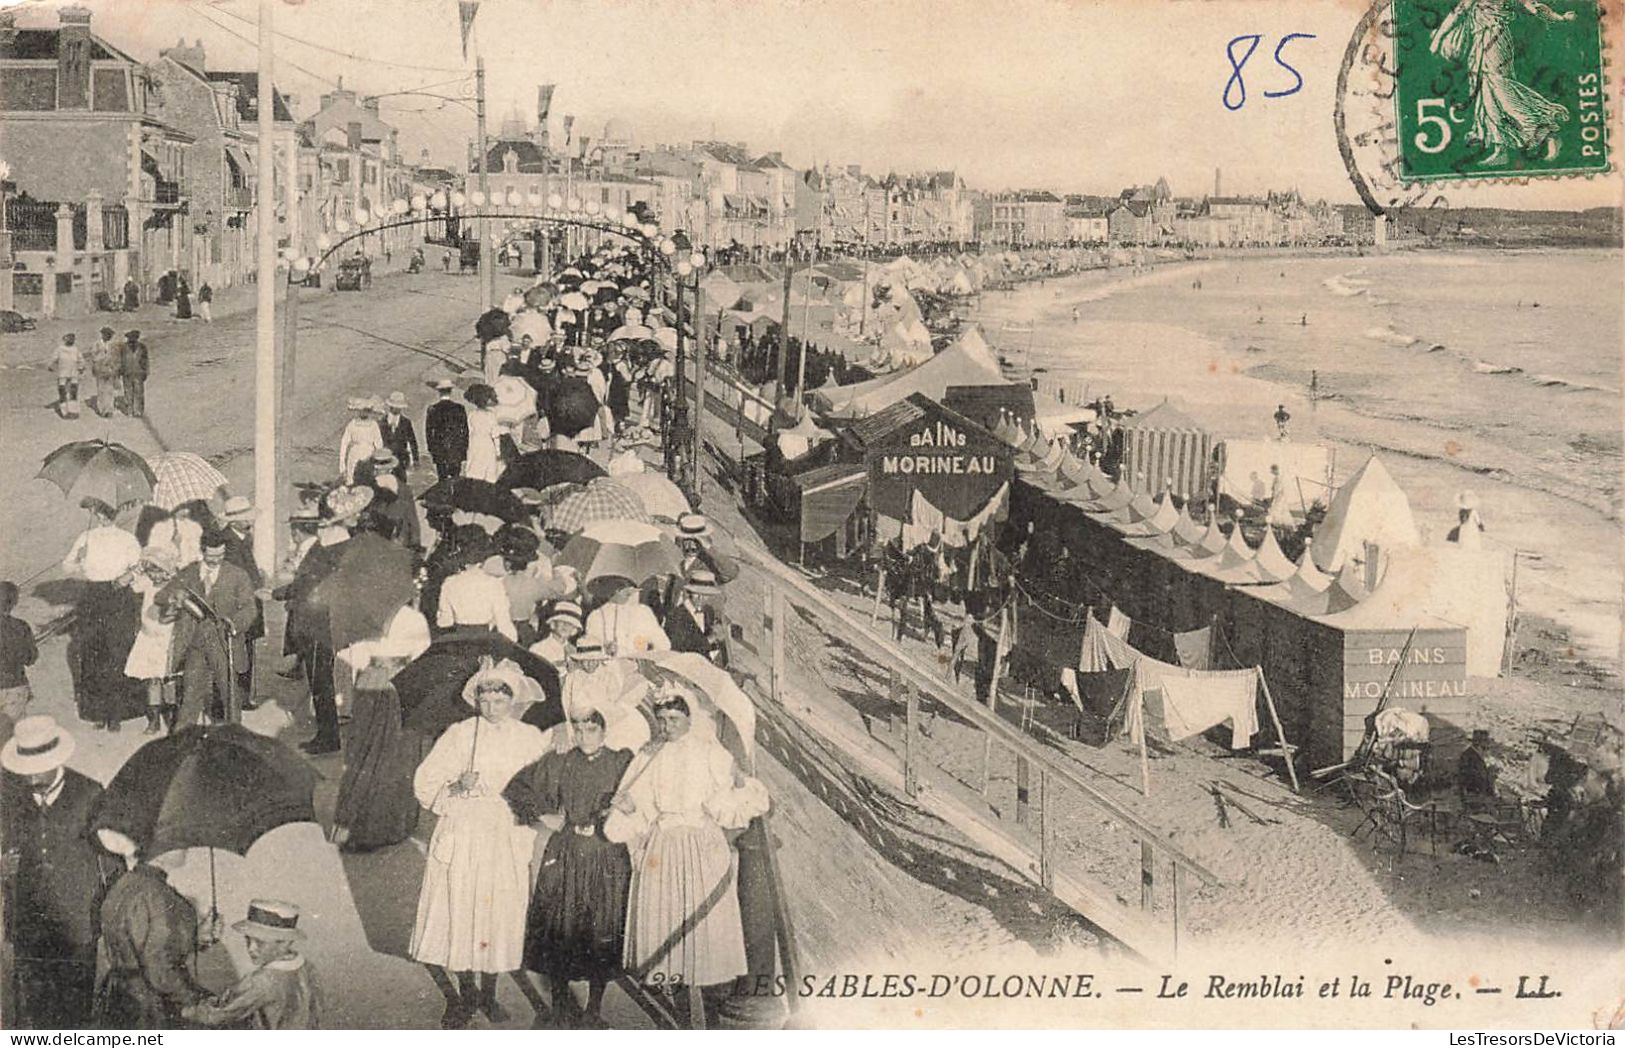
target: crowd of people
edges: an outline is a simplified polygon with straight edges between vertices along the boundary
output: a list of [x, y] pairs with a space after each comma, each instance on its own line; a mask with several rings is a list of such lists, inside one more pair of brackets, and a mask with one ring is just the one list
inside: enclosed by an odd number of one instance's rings
[[[312, 760], [338, 754], [343, 764], [331, 838], [345, 852], [404, 846], [426, 810], [434, 815], [409, 951], [445, 996], [444, 1026], [510, 1019], [496, 993], [499, 975], [512, 976], [542, 1021], [599, 1025], [606, 986], [619, 975], [666, 987], [724, 984], [747, 972], [735, 839], [770, 807], [766, 790], [723, 742], [722, 715], [699, 683], [660, 668], [681, 652], [720, 668], [729, 662], [723, 589], [739, 572], [700, 513], [684, 512], [662, 521], [671, 558], [658, 570], [618, 574], [566, 563], [565, 550], [580, 527], [559, 517], [565, 502], [642, 468], [637, 449], [658, 442], [672, 368], [663, 312], [649, 302], [653, 277], [636, 258], [598, 253], [477, 318], [483, 378], [463, 388], [440, 378], [419, 427], [404, 392], [351, 397], [332, 478], [304, 486], [274, 590], [254, 561], [249, 500], [220, 497], [142, 510], [137, 522], [96, 498], [81, 503], [90, 520], [62, 564], [81, 589], [68, 653], [78, 715], [91, 729], [115, 732], [134, 719], [153, 737], [232, 721], [265, 699], [271, 678], [254, 670], [269, 601], [285, 606], [280, 675], [304, 683], [316, 729], [301, 747]], [[31, 714], [27, 667], [38, 658], [30, 627], [10, 615], [17, 588], [0, 585], [0, 728], [4, 728], [7, 940], [14, 946], [19, 1026], [138, 1028], [233, 1024], [305, 1029], [321, 1024], [321, 993], [312, 966], [299, 951], [298, 906], [259, 899], [241, 923], [253, 969], [238, 986], [211, 993], [185, 964], [198, 935], [198, 915], [166, 880], [185, 852], [149, 854], [145, 843], [109, 831], [88, 835], [86, 819], [102, 787], [66, 766], [74, 738], [50, 717]], [[366, 555], [402, 568], [408, 595], [370, 632], [347, 631], [370, 587], [339, 583]], [[481, 656], [460, 665], [452, 711], [424, 720], [432, 703], [395, 682], [458, 645]], [[436, 481], [417, 494], [411, 480], [431, 467]], [[569, 294], [592, 294], [592, 307], [569, 309]], [[629, 517], [645, 527], [655, 516], [632, 505]]]

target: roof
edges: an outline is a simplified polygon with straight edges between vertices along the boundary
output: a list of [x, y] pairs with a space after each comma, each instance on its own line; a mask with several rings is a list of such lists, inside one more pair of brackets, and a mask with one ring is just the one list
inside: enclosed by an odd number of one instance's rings
[[1048, 191], [1026, 191], [1019, 194], [1019, 200], [1026, 202], [1061, 203], [1060, 198]]
[[1141, 414], [1127, 418], [1121, 424], [1120, 428], [1127, 429], [1202, 430], [1206, 428], [1173, 406], [1167, 399], [1155, 407]]
[[[258, 72], [220, 71], [209, 71], [204, 74], [210, 82], [230, 82], [238, 84], [237, 107], [240, 120], [245, 121], [257, 120], [258, 108]], [[273, 85], [273, 119], [277, 122], [293, 123], [294, 119], [283, 95]]]
[[792, 170], [794, 169], [777, 154], [767, 154], [756, 161], [754, 166], [759, 170], [768, 170], [779, 169]]
[[707, 142], [699, 145], [698, 149], [704, 154], [721, 162], [743, 167], [751, 165], [751, 160], [748, 154], [739, 146], [723, 142]]
[[[17, 29], [0, 38], [0, 59], [13, 60], [56, 60], [59, 54], [60, 29], [54, 28]], [[117, 49], [92, 33], [90, 39], [93, 45], [90, 56], [91, 60], [118, 60], [134, 64], [136, 60]]]
[[871, 415], [852, 422], [847, 428], [852, 437], [867, 446], [901, 427], [926, 417], [926, 411], [911, 397], [896, 402]]
[[504, 139], [492, 144], [488, 150], [486, 164], [488, 172], [500, 172], [505, 169], [505, 153], [512, 152], [517, 156], [518, 170], [522, 173], [545, 173], [547, 169], [545, 156], [538, 144], [525, 139], [514, 140]]
[[1265, 201], [1257, 198], [1243, 197], [1222, 197], [1217, 196], [1208, 198], [1207, 202], [1209, 206], [1216, 205], [1242, 205], [1253, 206], [1262, 208], [1267, 206]]
[[1145, 217], [1150, 209], [1146, 203], [1138, 201], [1125, 201], [1120, 206], [1121, 209], [1125, 209], [1129, 211], [1137, 217]]
[[995, 385], [1008, 382], [992, 353], [973, 328], [955, 344], [910, 370], [817, 394], [829, 404], [833, 412], [846, 417], [857, 417], [889, 410], [902, 398], [921, 393], [932, 399], [941, 400], [949, 386]]
[[833, 483], [867, 476], [866, 468], [862, 464], [848, 463], [835, 463], [818, 467], [794, 475], [791, 480], [801, 492], [809, 492]]
[[1325, 517], [1316, 531], [1312, 548], [1316, 565], [1326, 571], [1337, 570], [1350, 556], [1363, 556], [1365, 543], [1374, 543], [1386, 549], [1419, 546], [1420, 539], [1407, 497], [1376, 456], [1372, 456], [1332, 497]]

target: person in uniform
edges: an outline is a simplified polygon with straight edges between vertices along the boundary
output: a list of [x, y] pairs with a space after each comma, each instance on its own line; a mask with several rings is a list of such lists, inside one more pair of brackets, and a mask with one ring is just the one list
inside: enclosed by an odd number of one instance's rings
[[188, 962], [197, 944], [198, 920], [193, 904], [168, 883], [169, 871], [185, 863], [185, 851], [174, 851], [136, 861], [137, 847], [127, 836], [110, 829], [97, 830], [102, 846], [134, 863], [109, 889], [101, 907], [101, 931], [108, 966], [96, 996], [95, 1014], [98, 1026], [105, 1029], [170, 1029], [180, 1025], [182, 1011], [208, 995], [195, 979]]
[[93, 779], [65, 767], [74, 750], [74, 739], [47, 715], [19, 719], [13, 736], [0, 750], [0, 765], [6, 773], [0, 788], [0, 829], [5, 850], [0, 860], [0, 884], [3, 888], [6, 938], [12, 951], [17, 1014], [6, 1018], [7, 1027], [25, 1029], [82, 1029], [90, 1023], [95, 985], [99, 905], [116, 867], [89, 835], [90, 814], [103, 790]]
[[182, 1017], [189, 1022], [211, 1027], [248, 1025], [261, 1030], [308, 1030], [321, 1028], [321, 995], [312, 965], [294, 946], [305, 937], [297, 926], [300, 910], [291, 903], [268, 900], [251, 901], [246, 919], [235, 923], [232, 928], [245, 936], [247, 953], [255, 968], [219, 997], [183, 1008]]

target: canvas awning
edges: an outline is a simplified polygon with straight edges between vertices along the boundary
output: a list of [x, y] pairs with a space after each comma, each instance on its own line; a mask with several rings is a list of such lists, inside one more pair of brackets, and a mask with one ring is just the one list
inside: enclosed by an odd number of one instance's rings
[[227, 157], [238, 167], [245, 180], [251, 178], [255, 173], [256, 169], [248, 150], [237, 145], [226, 145], [225, 149]]
[[804, 543], [818, 542], [834, 534], [844, 526], [863, 499], [867, 489], [867, 470], [863, 465], [842, 463], [818, 468], [792, 478], [800, 493], [800, 541]]

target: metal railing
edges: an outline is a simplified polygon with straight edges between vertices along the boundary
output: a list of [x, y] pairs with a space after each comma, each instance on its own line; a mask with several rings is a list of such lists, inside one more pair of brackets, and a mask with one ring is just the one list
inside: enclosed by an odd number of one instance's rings
[[223, 201], [224, 206], [229, 209], [246, 211], [252, 209], [254, 205], [254, 192], [251, 186], [230, 186], [225, 189]]
[[155, 188], [153, 202], [159, 204], [173, 205], [181, 203], [183, 199], [181, 184], [177, 181], [158, 179], [155, 182]]

